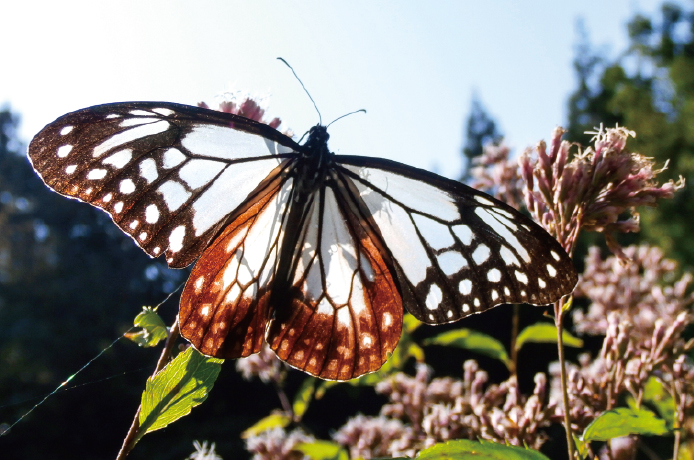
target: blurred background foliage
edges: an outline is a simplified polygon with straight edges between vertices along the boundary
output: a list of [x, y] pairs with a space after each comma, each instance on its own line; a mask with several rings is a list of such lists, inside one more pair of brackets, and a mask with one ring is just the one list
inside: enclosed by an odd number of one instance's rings
[[[20, 417], [50, 391], [130, 328], [142, 305], [155, 305], [187, 278], [188, 270], [169, 270], [163, 261], [150, 259], [112, 223], [105, 213], [50, 192], [34, 173], [25, 156], [26, 147], [16, 136], [20, 116], [7, 107], [0, 109], [0, 327], [0, 430]], [[635, 16], [628, 26], [630, 45], [620, 56], [611, 59], [592, 46], [586, 33], [579, 30], [575, 58], [576, 88], [568, 98], [567, 139], [587, 145], [594, 126], [625, 126], [637, 133], [629, 148], [664, 163], [670, 159], [666, 179], [682, 176], [692, 185], [694, 174], [694, 13], [666, 3], [655, 17]], [[78, 387], [53, 396], [0, 440], [3, 457], [29, 459], [114, 458], [135, 412], [145, 380], [154, 366], [159, 352], [120, 341], [70, 384]], [[224, 458], [245, 457], [240, 433], [280, 404], [271, 388], [243, 381], [230, 364], [224, 367], [210, 399], [186, 419], [146, 438], [133, 452], [131, 458], [187, 458], [194, 439], [211, 439]], [[689, 185], [656, 208], [642, 211], [642, 233], [635, 237], [663, 248], [667, 256], [678, 260], [691, 269], [694, 261], [694, 193]], [[313, 404], [304, 421], [322, 438], [358, 411], [368, 414], [377, 412], [384, 399], [367, 388], [343, 386]], [[501, 142], [502, 135], [495, 120], [485, 110], [480, 97], [475, 97], [465, 126], [466, 142], [460, 152], [470, 160], [481, 153], [484, 142]], [[505, 340], [509, 337], [511, 309], [504, 307], [467, 319], [465, 327], [482, 330]], [[439, 375], [460, 375], [462, 362], [471, 357], [460, 350], [445, 350], [427, 357]], [[553, 347], [544, 360], [534, 359], [526, 371], [519, 369], [519, 380], [526, 390], [532, 388], [532, 376], [555, 358]], [[492, 360], [476, 357], [489, 373], [505, 379], [507, 370]], [[177, 311], [176, 296], [158, 311], [170, 325]], [[298, 387], [303, 376], [290, 377], [289, 387]], [[542, 311], [522, 313], [535, 321]], [[441, 329], [420, 328], [432, 335]]]

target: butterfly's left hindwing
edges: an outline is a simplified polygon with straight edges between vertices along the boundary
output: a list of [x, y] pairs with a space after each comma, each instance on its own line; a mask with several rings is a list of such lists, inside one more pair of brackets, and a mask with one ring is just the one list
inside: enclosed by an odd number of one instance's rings
[[268, 177], [281, 172], [281, 164], [286, 159], [296, 157], [297, 144], [271, 127], [242, 117], [200, 108], [168, 103], [140, 102], [109, 104], [92, 107], [65, 115], [43, 129], [30, 143], [29, 154], [33, 166], [48, 186], [61, 193], [100, 207], [110, 214], [115, 223], [153, 258], [164, 253], [171, 267], [182, 267], [192, 263], [233, 216], [233, 211], [248, 199], [252, 199], [260, 182]]

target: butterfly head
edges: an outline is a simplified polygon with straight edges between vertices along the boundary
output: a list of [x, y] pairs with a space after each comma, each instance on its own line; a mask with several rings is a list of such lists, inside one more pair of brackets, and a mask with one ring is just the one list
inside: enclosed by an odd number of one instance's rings
[[327, 143], [330, 136], [327, 131], [327, 127], [320, 125], [316, 125], [310, 129], [307, 141], [303, 145], [305, 155], [315, 159], [327, 159], [330, 154]]

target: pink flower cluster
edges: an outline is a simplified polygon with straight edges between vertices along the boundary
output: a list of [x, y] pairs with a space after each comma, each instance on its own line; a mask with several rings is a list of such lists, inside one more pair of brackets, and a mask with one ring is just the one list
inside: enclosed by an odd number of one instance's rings
[[430, 379], [431, 370], [425, 365], [419, 364], [414, 378], [400, 372], [377, 384], [376, 391], [389, 397], [389, 403], [383, 406], [379, 417], [367, 417], [360, 415], [352, 419], [333, 436], [336, 441], [349, 448], [352, 458], [372, 458], [386, 455], [414, 457], [418, 452], [437, 443], [453, 439], [482, 439], [520, 446], [539, 448], [546, 439], [540, 428], [548, 426], [555, 411], [554, 404], [546, 404], [546, 377], [542, 374], [536, 374], [534, 394], [529, 397], [522, 396], [514, 376], [498, 385], [487, 385], [488, 374], [479, 368], [475, 360], [465, 362], [463, 379], [443, 378]]
[[[216, 110], [223, 112], [242, 116], [268, 125], [273, 128], [277, 129], [281, 125], [281, 120], [276, 117], [269, 121], [264, 120], [265, 110], [259, 106], [258, 102], [247, 96], [245, 97], [241, 97], [241, 102], [237, 103], [233, 101], [225, 101], [221, 102]], [[200, 102], [197, 106], [204, 108], [211, 108], [204, 102]]]
[[[593, 137], [594, 146], [577, 152], [569, 161], [571, 144], [561, 140], [564, 130], [556, 127], [548, 148], [544, 140], [534, 148], [537, 158], [533, 159], [532, 150], [526, 150], [519, 159], [521, 174], [525, 182], [525, 202], [533, 217], [545, 227], [571, 253], [580, 230], [603, 232], [609, 248], [620, 257], [625, 258], [614, 237], [615, 232], [639, 232], [639, 218], [634, 208], [641, 205], [655, 206], [659, 198], [671, 198], [676, 190], [684, 186], [684, 179], [658, 185], [655, 178], [664, 169], [656, 169], [653, 160], [626, 149], [627, 138], [635, 134], [623, 127], [601, 129]], [[620, 220], [620, 215], [625, 212], [631, 214], [629, 218]]]

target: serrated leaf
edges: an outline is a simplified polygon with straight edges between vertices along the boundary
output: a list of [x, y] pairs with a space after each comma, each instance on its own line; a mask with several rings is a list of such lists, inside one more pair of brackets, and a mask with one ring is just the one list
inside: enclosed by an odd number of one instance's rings
[[632, 434], [651, 435], [665, 435], [668, 431], [665, 420], [659, 418], [652, 412], [644, 408], [625, 408], [622, 407], [604, 412], [591, 423], [585, 430], [582, 436], [583, 442], [599, 441], [603, 441]]
[[301, 420], [301, 419], [308, 407], [314, 393], [315, 387], [315, 378], [309, 377], [303, 381], [294, 398], [293, 405], [293, 412], [297, 421]]
[[293, 450], [301, 452], [309, 457], [313, 460], [349, 460], [349, 456], [346, 450], [339, 445], [339, 444], [327, 441], [315, 441], [311, 443], [300, 443], [294, 446]]
[[416, 460], [447, 460], [452, 459], [463, 460], [550, 460], [545, 456], [537, 451], [521, 447], [511, 446], [489, 442], [482, 442], [467, 440], [456, 440], [443, 443], [437, 444], [421, 452]]
[[[518, 335], [515, 346], [516, 350], [520, 350], [525, 343], [557, 343], [557, 330], [555, 325], [548, 323], [537, 323], [524, 328]], [[583, 346], [583, 340], [572, 335], [567, 331], [563, 329], [562, 334], [563, 342], [565, 346], [579, 348]]]
[[134, 326], [143, 328], [137, 332], [131, 332], [124, 334], [125, 337], [143, 347], [155, 347], [161, 340], [165, 340], [168, 336], [168, 330], [165, 324], [159, 315], [154, 310], [149, 307], [143, 307], [143, 311], [138, 314], [134, 320]]
[[257, 435], [265, 431], [278, 427], [283, 428], [287, 426], [292, 420], [290, 416], [284, 413], [273, 413], [263, 418], [247, 429], [241, 434], [241, 438], [246, 439]]
[[445, 332], [424, 341], [424, 345], [438, 345], [449, 346], [467, 349], [502, 361], [508, 367], [511, 363], [503, 344], [494, 338], [488, 335], [469, 329], [463, 328]]
[[186, 351], [180, 354], [161, 371], [148, 379], [142, 398], [139, 419], [140, 428], [136, 442], [147, 433], [164, 427], [178, 419], [190, 413], [191, 409], [204, 401], [212, 388], [221, 368], [221, 364], [224, 360], [205, 356], [200, 353], [190, 346]]

